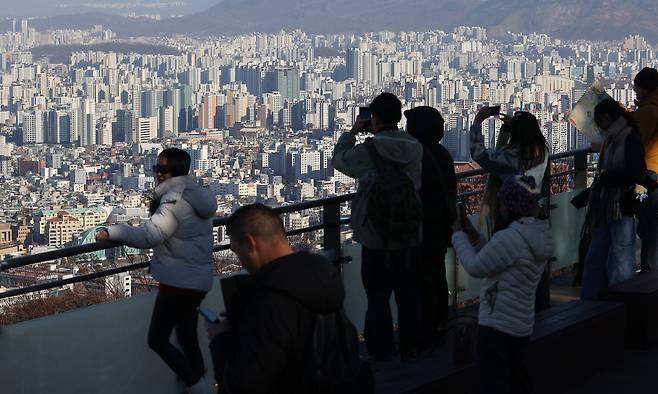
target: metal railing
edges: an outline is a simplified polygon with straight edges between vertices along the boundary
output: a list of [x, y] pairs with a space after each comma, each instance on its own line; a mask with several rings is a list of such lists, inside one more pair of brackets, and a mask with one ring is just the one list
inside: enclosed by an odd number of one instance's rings
[[[288, 237], [318, 231], [323, 231], [323, 250], [328, 251], [336, 251], [340, 250], [341, 227], [349, 223], [350, 219], [341, 217], [340, 205], [353, 199], [356, 193], [350, 193], [337, 196], [288, 205], [275, 208], [276, 213], [282, 214], [302, 211], [317, 208], [323, 208], [322, 215], [322, 223], [304, 228], [287, 231]], [[94, 243], [64, 248], [32, 255], [16, 257], [0, 262], [0, 272], [12, 269], [45, 262], [123, 246], [119, 243], [108, 241]], [[0, 294], [0, 299], [28, 294], [101, 278], [126, 272], [147, 268], [149, 263], [143, 262], [64, 279], [56, 280], [6, 291]], [[552, 155], [549, 159], [549, 169], [552, 162], [574, 157], [574, 164], [571, 170], [553, 174], [544, 181], [550, 182], [554, 178], [574, 175], [574, 184], [575, 188], [587, 186], [587, 157], [591, 149], [579, 149]], [[462, 180], [472, 177], [488, 174], [484, 169], [477, 169], [457, 173], [457, 179]], [[229, 217], [216, 217], [213, 222], [214, 227], [226, 226]], [[482, 189], [461, 194], [457, 197], [462, 199], [483, 193]], [[214, 246], [214, 252], [230, 249], [228, 244]], [[550, 199], [550, 192], [546, 197]]]

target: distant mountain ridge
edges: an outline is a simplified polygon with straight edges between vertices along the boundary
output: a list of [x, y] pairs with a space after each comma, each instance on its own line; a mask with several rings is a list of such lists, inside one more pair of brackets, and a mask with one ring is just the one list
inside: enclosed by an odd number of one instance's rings
[[154, 35], [183, 33], [201, 35], [234, 35], [255, 32], [276, 32], [282, 30], [299, 29], [311, 33], [363, 32], [389, 30], [393, 31], [438, 29], [449, 30], [460, 25], [483, 26], [495, 33], [507, 31], [545, 33], [557, 38], [600, 40], [619, 40], [630, 34], [641, 34], [654, 43], [658, 42], [658, 0], [461, 0], [225, 0], [204, 12], [158, 22], [147, 20], [137, 20], [99, 14], [84, 14], [76, 16], [60, 17], [34, 21], [36, 25], [43, 28], [64, 27], [84, 28], [101, 23], [122, 35]]

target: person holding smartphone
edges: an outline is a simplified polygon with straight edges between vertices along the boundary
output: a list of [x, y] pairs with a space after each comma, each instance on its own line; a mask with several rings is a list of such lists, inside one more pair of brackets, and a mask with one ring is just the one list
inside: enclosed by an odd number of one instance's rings
[[466, 218], [464, 210], [460, 210], [460, 218], [454, 222], [452, 241], [461, 265], [470, 276], [482, 279], [478, 321], [478, 365], [481, 385], [480, 392], [488, 394], [531, 393], [531, 384], [524, 363], [524, 353], [534, 328], [534, 316], [535, 292], [545, 267], [554, 252], [554, 245], [548, 221], [537, 219], [539, 190], [533, 178], [528, 176], [508, 177], [498, 192], [502, 221], [499, 229], [487, 242]]
[[[544, 177], [548, 172], [548, 161], [550, 152], [536, 117], [529, 112], [519, 111], [510, 116], [500, 114], [500, 106], [492, 107], [484, 106], [477, 114], [470, 130], [470, 147], [472, 159], [490, 174], [480, 211], [480, 217], [481, 229], [486, 224], [487, 237], [498, 230], [504, 221], [502, 217], [497, 199], [497, 190], [506, 179], [519, 175], [531, 176], [541, 190]], [[491, 116], [498, 116], [502, 118], [503, 124], [500, 128], [495, 146], [485, 147], [482, 129], [482, 123]], [[549, 283], [549, 273], [547, 269], [542, 278], [538, 292], [536, 310], [542, 310], [548, 308], [550, 304]], [[547, 217], [547, 205], [540, 200], [540, 204], [543, 208], [538, 212], [541, 217]]]
[[[213, 248], [212, 219], [216, 213], [217, 207], [215, 195], [209, 190], [202, 187], [188, 175], [191, 162], [189, 154], [181, 149], [171, 148], [162, 151], [153, 170], [159, 184], [154, 191], [150, 209], [151, 217], [142, 227], [135, 227], [124, 224], [111, 226], [98, 232], [95, 239], [99, 241], [108, 240], [120, 242], [129, 246], [142, 249], [154, 249], [150, 267], [153, 278], [159, 282], [159, 291], [155, 302], [148, 335], [148, 344], [177, 375], [187, 387], [189, 393], [196, 394], [214, 393], [213, 387], [203, 377], [205, 369], [197, 338], [198, 306], [212, 286], [213, 270]], [[169, 342], [174, 328], [182, 351]]]
[[[415, 272], [417, 259], [414, 255], [422, 239], [422, 203], [418, 194], [421, 186], [423, 150], [422, 144], [408, 133], [397, 128], [402, 116], [402, 104], [395, 94], [384, 92], [377, 96], [369, 106], [371, 118], [359, 117], [351, 130], [342, 134], [334, 148], [332, 163], [335, 170], [358, 180], [357, 194], [352, 203], [352, 218], [351, 223], [355, 240], [362, 245], [361, 274], [368, 305], [365, 318], [364, 336], [368, 353], [374, 360], [383, 361], [393, 356], [396, 350], [393, 317], [389, 301], [394, 292], [398, 308], [399, 345], [401, 357], [413, 356], [417, 351], [421, 342], [419, 333], [421, 316], [417, 276]], [[375, 136], [357, 145], [357, 134], [369, 133]], [[396, 225], [402, 224], [406, 231], [389, 231], [394, 226], [388, 219], [396, 217]], [[400, 197], [396, 204], [387, 204], [392, 200], [388, 196]], [[383, 190], [395, 190], [386, 196], [379, 194]], [[374, 206], [373, 202], [385, 202]]]
[[[295, 252], [289, 244], [281, 217], [272, 209], [260, 204], [245, 205], [232, 214], [226, 226], [230, 239], [230, 249], [234, 252], [249, 275], [244, 278], [233, 295], [226, 300], [226, 318], [219, 319], [206, 311], [202, 312], [208, 323], [208, 335], [211, 340], [210, 347], [216, 379], [223, 393], [256, 394], [289, 394], [314, 392], [314, 377], [310, 376], [316, 370], [308, 370], [309, 352], [318, 350], [312, 337], [318, 316], [338, 313], [343, 305], [345, 293], [339, 272], [325, 257], [305, 252]], [[354, 343], [358, 339], [354, 331]], [[350, 369], [347, 363], [341, 366]]]
[[[550, 153], [545, 138], [542, 133], [537, 118], [529, 112], [517, 111], [511, 117], [500, 113], [500, 106], [490, 107], [485, 106], [477, 113], [470, 131], [470, 145], [471, 155], [474, 161], [500, 181], [518, 175], [527, 175], [533, 177], [537, 185], [541, 186]], [[502, 118], [503, 124], [499, 132], [498, 144], [486, 148], [482, 131], [482, 122], [493, 116], [498, 116]]]

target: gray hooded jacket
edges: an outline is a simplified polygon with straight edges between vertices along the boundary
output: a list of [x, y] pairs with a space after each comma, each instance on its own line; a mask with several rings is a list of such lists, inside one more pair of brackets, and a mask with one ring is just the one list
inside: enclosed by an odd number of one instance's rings
[[[365, 192], [373, 182], [376, 175], [376, 168], [370, 157], [366, 147], [362, 144], [356, 145], [356, 139], [353, 133], [345, 131], [339, 139], [334, 149], [332, 165], [335, 169], [350, 177], [358, 179], [359, 183], [357, 193], [352, 203], [351, 225], [354, 232], [354, 239], [366, 247], [373, 249], [384, 249], [384, 242], [367, 218], [367, 197]], [[413, 182], [417, 192], [420, 188], [421, 181], [423, 149], [421, 144], [412, 136], [406, 132], [395, 129], [393, 130], [384, 130], [377, 133], [373, 139], [377, 152], [385, 159], [398, 163]], [[391, 250], [396, 250], [402, 247], [392, 242], [385, 246]], [[421, 239], [417, 239], [411, 246], [418, 244]]]
[[215, 195], [209, 190], [202, 187], [189, 175], [171, 178], [157, 186], [153, 197], [161, 202], [158, 209], [143, 226], [133, 227], [125, 224], [110, 226], [108, 230], [110, 240], [120, 242], [132, 247], [143, 249], [153, 248], [154, 255], [151, 264], [151, 272], [154, 279], [168, 286], [201, 291], [208, 291], [212, 288], [213, 265], [213, 246], [212, 219], [216, 213], [217, 207]]

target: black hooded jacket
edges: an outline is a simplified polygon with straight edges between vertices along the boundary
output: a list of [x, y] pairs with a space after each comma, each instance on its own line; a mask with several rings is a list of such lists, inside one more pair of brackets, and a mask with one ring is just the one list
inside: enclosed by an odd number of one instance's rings
[[449, 246], [452, 233], [452, 225], [457, 217], [456, 209], [457, 197], [457, 181], [452, 156], [440, 142], [443, 137], [443, 130], [435, 130], [431, 122], [415, 121], [412, 129], [408, 124], [409, 132], [423, 145], [422, 174], [421, 188], [419, 193], [423, 206], [423, 247], [442, 250]]
[[331, 263], [323, 257], [305, 252], [299, 252], [270, 262], [242, 283], [227, 308], [227, 314], [233, 331], [223, 333], [214, 338], [210, 346], [214, 361], [216, 378], [226, 394], [269, 393], [299, 393], [304, 350], [311, 332], [315, 314], [336, 312], [343, 306], [344, 290], [339, 273]]

